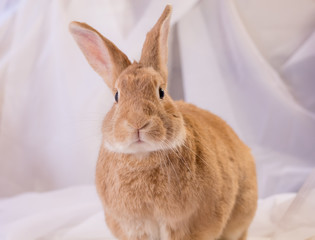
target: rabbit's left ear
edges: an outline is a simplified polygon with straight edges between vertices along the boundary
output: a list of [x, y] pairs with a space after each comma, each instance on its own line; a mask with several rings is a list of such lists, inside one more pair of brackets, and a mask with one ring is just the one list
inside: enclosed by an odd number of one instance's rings
[[76, 22], [70, 22], [69, 29], [73, 36], [92, 68], [103, 78], [110, 89], [113, 90], [116, 80], [122, 71], [130, 65], [130, 62], [125, 54], [118, 49], [113, 43], [103, 36], [97, 31], [88, 25], [84, 23]]
[[168, 37], [170, 26], [170, 20], [172, 9], [171, 5], [167, 5], [164, 10], [161, 16], [150, 32], [147, 33], [146, 39], [143, 47], [141, 56], [140, 63], [146, 66], [151, 66], [161, 74], [166, 81], [167, 79], [167, 70], [168, 48]]

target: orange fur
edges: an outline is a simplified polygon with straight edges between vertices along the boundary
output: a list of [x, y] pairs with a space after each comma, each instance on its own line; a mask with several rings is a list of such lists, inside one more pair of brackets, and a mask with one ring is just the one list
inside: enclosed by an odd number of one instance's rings
[[[229, 240], [244, 240], [250, 223], [255, 213], [257, 201], [257, 191], [255, 165], [249, 149], [222, 119], [193, 105], [180, 101], [175, 103], [167, 93], [167, 39], [171, 11], [171, 7], [167, 6], [157, 23], [147, 35], [140, 62], [131, 64], [124, 54], [112, 43], [86, 24], [78, 23], [71, 23], [70, 30], [92, 67], [102, 76], [114, 95], [118, 92], [118, 101], [107, 114], [103, 122], [103, 139], [96, 170], [96, 186], [105, 211], [106, 221], [113, 234], [119, 239], [206, 240], [224, 239]], [[159, 99], [159, 88], [165, 89], [165, 98]]]

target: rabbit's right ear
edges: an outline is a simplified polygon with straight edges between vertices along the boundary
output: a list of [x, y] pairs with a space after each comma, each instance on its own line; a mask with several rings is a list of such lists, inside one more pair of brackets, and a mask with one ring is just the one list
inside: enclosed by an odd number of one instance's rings
[[167, 5], [164, 10], [157, 22], [151, 30], [147, 34], [143, 47], [140, 62], [142, 64], [149, 67], [150, 66], [159, 72], [164, 78], [167, 82], [167, 70], [168, 48], [168, 38], [170, 27], [170, 21], [172, 10], [172, 5]]
[[69, 29], [73, 36], [86, 58], [89, 63], [92, 67], [105, 81], [111, 90], [113, 90], [116, 80], [120, 73], [126, 68], [130, 65], [130, 62], [125, 54], [120, 51], [113, 43], [104, 37], [97, 31], [88, 25], [84, 23], [74, 22], [70, 22]]

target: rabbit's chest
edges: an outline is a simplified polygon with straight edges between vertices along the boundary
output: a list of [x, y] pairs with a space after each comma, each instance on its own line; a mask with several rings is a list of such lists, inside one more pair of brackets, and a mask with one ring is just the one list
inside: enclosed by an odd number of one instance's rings
[[189, 212], [193, 207], [191, 203], [193, 202], [190, 190], [188, 184], [188, 180], [185, 176], [181, 176], [167, 172], [157, 168], [150, 171], [139, 172], [137, 171], [125, 171], [113, 173], [112, 179], [108, 179], [106, 184], [105, 205], [107, 206], [108, 210], [117, 215], [129, 217], [130, 216], [136, 217], [157, 218], [169, 218], [180, 215], [184, 212]]

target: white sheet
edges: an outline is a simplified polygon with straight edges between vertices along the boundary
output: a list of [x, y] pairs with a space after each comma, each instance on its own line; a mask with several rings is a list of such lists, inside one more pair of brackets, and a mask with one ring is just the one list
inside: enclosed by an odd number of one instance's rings
[[[85, 239], [96, 240], [114, 239], [106, 225], [105, 226], [103, 211], [94, 186], [79, 186], [66, 189], [44, 193], [29, 193], [6, 199], [0, 200], [0, 240], [81, 240]], [[286, 194], [276, 195], [259, 201], [258, 210], [249, 233], [249, 240], [308, 240], [315, 239], [315, 214], [309, 209], [314, 209], [315, 205], [315, 191], [309, 189], [304, 194], [302, 199], [293, 194]]]

